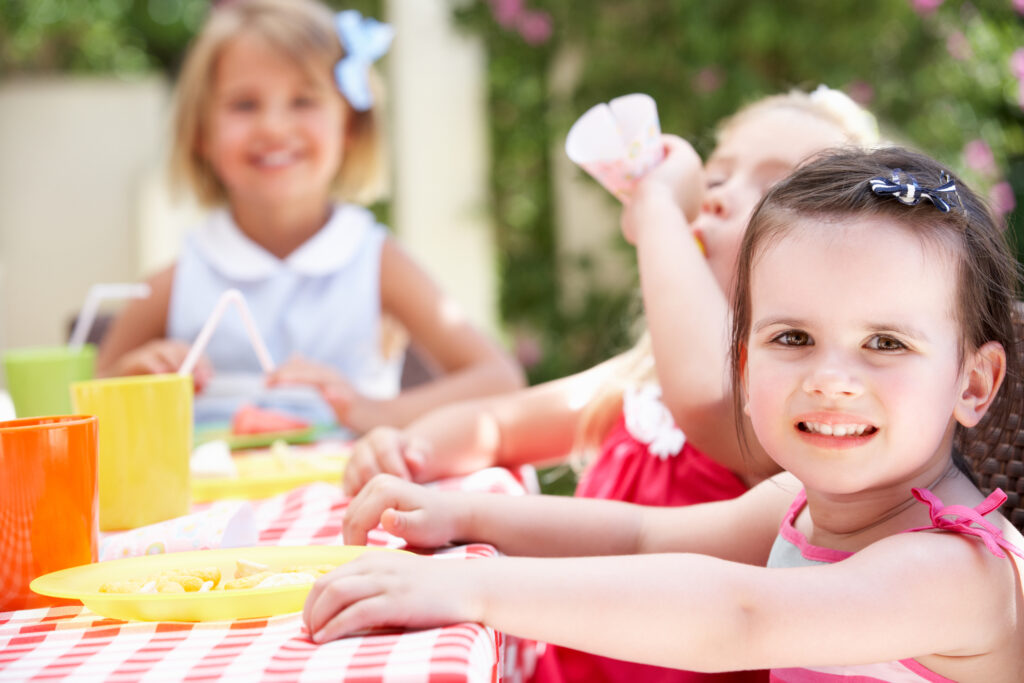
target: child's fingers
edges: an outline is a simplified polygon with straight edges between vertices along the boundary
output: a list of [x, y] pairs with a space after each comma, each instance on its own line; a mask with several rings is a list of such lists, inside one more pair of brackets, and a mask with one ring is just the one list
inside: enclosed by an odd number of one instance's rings
[[389, 508], [406, 509], [410, 507], [397, 488], [390, 485], [391, 481], [398, 482], [396, 478], [382, 474], [372, 479], [351, 502], [346, 511], [343, 522], [343, 537], [347, 544], [364, 545], [369, 531], [377, 526], [384, 511]]
[[303, 608], [303, 620], [313, 637], [340, 612], [353, 603], [375, 596], [381, 592], [379, 582], [372, 575], [360, 574], [335, 571], [318, 579], [308, 595]]
[[402, 479], [411, 481], [412, 478], [405, 461], [403, 443], [398, 439], [390, 439], [375, 450], [376, 455], [381, 472], [393, 475]]
[[380, 522], [385, 531], [406, 540], [411, 546], [432, 547], [446, 543], [447, 539], [442, 540], [432, 537], [432, 531], [430, 521], [426, 513], [421, 509], [405, 512], [389, 508], [382, 512]]
[[376, 458], [370, 453], [366, 452], [365, 445], [361, 453], [355, 452], [346, 465], [343, 482], [343, 489], [347, 495], [353, 496], [359, 493], [373, 477], [381, 473]]
[[317, 631], [311, 631], [311, 638], [316, 643], [328, 642], [343, 636], [375, 627], [397, 625], [387, 618], [388, 614], [394, 611], [392, 606], [393, 601], [385, 595], [377, 595], [350, 603], [348, 606], [338, 611]]

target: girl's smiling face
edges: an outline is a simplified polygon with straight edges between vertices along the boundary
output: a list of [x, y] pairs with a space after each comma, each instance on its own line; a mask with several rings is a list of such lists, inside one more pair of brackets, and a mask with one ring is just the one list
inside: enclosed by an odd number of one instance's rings
[[904, 486], [906, 481], [949, 462], [955, 421], [952, 416], [966, 388], [965, 373], [961, 373], [960, 330], [954, 315], [957, 274], [952, 249], [939, 243], [925, 243], [891, 218], [877, 216], [830, 220], [798, 219], [754, 261], [751, 279], [751, 328], [744, 371], [746, 407], [759, 441], [780, 465], [795, 474], [808, 488], [840, 494], [881, 487]]
[[205, 122], [201, 145], [203, 154], [226, 189], [231, 202], [277, 203], [302, 201], [325, 202], [341, 162], [347, 106], [325, 71], [322, 78], [312, 75], [258, 36], [243, 34], [224, 45], [213, 73], [214, 84]]

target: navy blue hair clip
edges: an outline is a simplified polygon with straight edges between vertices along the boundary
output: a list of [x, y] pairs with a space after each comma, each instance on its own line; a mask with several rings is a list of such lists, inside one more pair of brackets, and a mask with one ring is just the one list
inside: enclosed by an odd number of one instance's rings
[[912, 175], [906, 174], [900, 169], [893, 169], [891, 177], [878, 176], [869, 181], [872, 190], [876, 195], [884, 197], [893, 197], [905, 205], [917, 205], [922, 199], [927, 199], [941, 212], [949, 212], [954, 205], [959, 205], [955, 181], [943, 170], [940, 180], [942, 184], [934, 188], [920, 185]]

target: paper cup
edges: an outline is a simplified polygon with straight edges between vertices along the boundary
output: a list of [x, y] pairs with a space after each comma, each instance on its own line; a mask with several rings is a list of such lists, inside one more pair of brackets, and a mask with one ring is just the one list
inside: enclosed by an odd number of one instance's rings
[[661, 131], [655, 102], [650, 96], [638, 93], [620, 97], [594, 106], [581, 116], [571, 128], [566, 141], [566, 155], [621, 201], [626, 202], [631, 197], [638, 180], [664, 158], [664, 152], [660, 140]]
[[77, 412], [96, 415], [99, 420], [99, 526], [104, 531], [134, 528], [188, 514], [190, 504], [190, 485], [189, 462], [192, 444], [192, 378], [186, 375], [160, 374], [94, 380], [74, 383], [71, 388], [73, 403]]
[[8, 350], [3, 356], [7, 387], [18, 417], [67, 415], [72, 412], [69, 387], [72, 382], [91, 379], [94, 375], [95, 349], [91, 344], [76, 348], [66, 346], [52, 347], [32, 347]]
[[33, 579], [47, 573], [96, 561], [98, 540], [97, 515], [97, 418], [89, 416], [56, 416], [0, 422], [0, 612], [69, 603], [33, 593], [28, 586]]

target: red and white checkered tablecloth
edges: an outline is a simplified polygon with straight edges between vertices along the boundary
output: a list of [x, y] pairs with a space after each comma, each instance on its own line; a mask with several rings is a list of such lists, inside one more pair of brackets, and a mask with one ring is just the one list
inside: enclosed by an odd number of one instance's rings
[[[220, 680], [255, 681], [357, 681], [361, 683], [496, 681], [517, 677], [505, 660], [506, 637], [487, 627], [469, 623], [434, 629], [346, 638], [321, 645], [311, 643], [298, 613], [262, 619], [194, 623], [121, 621], [102, 617], [81, 606], [0, 612], [0, 681], [197, 681]], [[341, 544], [342, 517], [348, 501], [336, 485], [317, 483], [254, 504], [261, 545]], [[436, 484], [443, 489], [523, 493], [521, 481], [509, 471], [495, 468]], [[448, 560], [496, 556], [495, 548], [483, 543], [435, 551], [434, 555]], [[369, 544], [403, 548], [403, 542], [379, 529], [371, 533]]]

